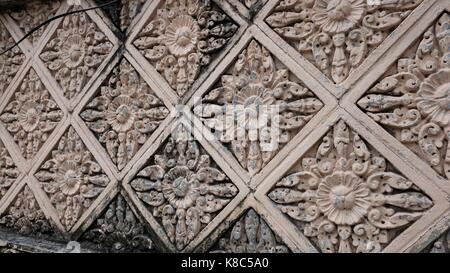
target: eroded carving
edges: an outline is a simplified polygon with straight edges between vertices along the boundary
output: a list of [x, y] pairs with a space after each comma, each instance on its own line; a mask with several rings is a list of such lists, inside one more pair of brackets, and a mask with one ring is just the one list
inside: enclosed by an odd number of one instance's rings
[[259, 172], [296, 133], [322, 108], [323, 104], [313, 93], [299, 83], [284, 66], [274, 60], [268, 50], [253, 40], [249, 45], [240, 55], [229, 75], [222, 75], [220, 86], [206, 94], [202, 99], [202, 104], [194, 108], [194, 112], [208, 128], [213, 129], [221, 142], [228, 146], [243, 168], [247, 170], [252, 176]]
[[319, 145], [302, 158], [301, 166], [296, 168], [275, 185], [268, 195], [284, 214], [323, 252], [379, 252], [406, 228], [423, 215], [434, 203], [415, 185], [396, 171], [385, 159], [365, 143], [358, 134], [351, 130], [341, 119], [323, 139]]
[[400, 141], [411, 149], [441, 175], [445, 176], [450, 180], [450, 148], [449, 144], [450, 134], [450, 17], [449, 13], [443, 13], [439, 18], [423, 35], [416, 45], [410, 48], [397, 62], [397, 67], [393, 67], [375, 86], [370, 89], [364, 97], [359, 100], [358, 105], [364, 111], [374, 120], [384, 127]]
[[[14, 47], [14, 48], [0, 55], [0, 96], [2, 96], [13, 79], [15, 75], [16, 75], [25, 59], [25, 56], [22, 52], [19, 47]], [[5, 26], [0, 22], [0, 52], [2, 52], [15, 44], [15, 42], [8, 32]]]
[[147, 167], [141, 170], [130, 183], [131, 186], [139, 198], [147, 207], [161, 224], [171, 243], [175, 245], [178, 250], [184, 249], [200, 232], [238, 193], [238, 189], [214, 163], [204, 150], [190, 135], [186, 128], [180, 124], [174, 130], [165, 145], [161, 147], [160, 154], [153, 156]]
[[48, 194], [51, 202], [55, 207], [61, 222], [64, 227], [69, 230], [75, 225], [85, 211], [91, 206], [93, 201], [101, 194], [110, 181], [108, 177], [86, 147], [73, 127], [69, 127], [52, 152], [49, 159], [45, 161], [35, 175], [44, 191]]
[[[32, 31], [34, 28], [43, 23], [47, 20], [55, 16], [57, 12], [61, 5], [60, 1], [56, 1], [40, 2], [32, 1], [17, 11], [7, 13], [16, 21], [18, 25], [23, 31], [26, 34]], [[46, 28], [42, 27], [32, 32], [30, 40], [36, 46], [39, 40], [42, 36]]]
[[252, 209], [250, 209], [235, 223], [230, 232], [220, 239], [217, 246], [213, 248], [212, 252], [217, 253], [286, 253], [290, 251], [281, 241], [279, 237], [272, 231], [264, 220]]
[[82, 237], [83, 240], [87, 240], [91, 243], [95, 244], [96, 249], [106, 252], [154, 252], [154, 246], [150, 237], [147, 233], [144, 226], [134, 213], [132, 209], [123, 196], [120, 193], [109, 205], [101, 217], [100, 216]]
[[333, 81], [338, 84], [344, 81], [353, 70], [357, 69], [370, 53], [382, 43], [386, 38], [423, 0], [415, 0], [375, 1], [370, 5], [364, 0], [285, 0], [279, 2], [271, 14], [265, 19], [270, 27], [292, 45], [305, 57]]
[[162, 75], [179, 96], [183, 96], [189, 89], [198, 77], [202, 69], [208, 65], [216, 52], [222, 49], [237, 30], [238, 26], [211, 1], [187, 0], [180, 1], [164, 0], [145, 28], [140, 32], [134, 44]]
[[3, 197], [9, 189], [16, 181], [20, 174], [20, 172], [17, 167], [6, 148], [2, 141], [0, 139], [0, 202]]
[[431, 244], [426, 248], [425, 248], [423, 252], [430, 253], [450, 253], [450, 230], [448, 230], [442, 234], [436, 241]]
[[0, 219], [0, 225], [10, 229], [16, 230], [19, 234], [24, 235], [38, 237], [46, 237], [54, 233], [53, 227], [42, 211], [33, 193], [29, 187], [26, 184], [21, 192], [20, 192]]
[[0, 116], [0, 120], [4, 125], [15, 141], [18, 145], [24, 158], [31, 159], [35, 156], [54, 130], [65, 114], [58, 106], [46, 88], [41, 81], [32, 67], [14, 94]]
[[[86, 12], [72, 14], [66, 16], [55, 33], [55, 36], [48, 42], [40, 55], [41, 58], [49, 69], [62, 89], [66, 98], [71, 99], [80, 93], [113, 48], [113, 44], [110, 42], [105, 34], [101, 32], [94, 22], [90, 18]], [[73, 10], [80, 9], [78, 6]]]
[[114, 69], [110, 77], [100, 89], [100, 93], [88, 104], [80, 115], [87, 125], [95, 134], [99, 140], [105, 147], [112, 160], [117, 166], [119, 170], [122, 170], [148, 138], [168, 115], [169, 111], [132, 66], [124, 58], [119, 65]]

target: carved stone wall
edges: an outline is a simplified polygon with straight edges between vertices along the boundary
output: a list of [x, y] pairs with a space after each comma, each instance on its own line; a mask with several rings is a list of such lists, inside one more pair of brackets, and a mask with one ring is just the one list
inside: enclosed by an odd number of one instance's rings
[[[74, 13], [47, 24], [0, 57], [0, 252], [198, 252], [243, 253], [336, 252], [450, 252], [450, 1], [441, 0], [122, 0], [109, 7]], [[0, 51], [9, 48], [29, 31], [51, 17], [105, 3], [99, 0], [32, 1], [13, 11], [0, 10]]]

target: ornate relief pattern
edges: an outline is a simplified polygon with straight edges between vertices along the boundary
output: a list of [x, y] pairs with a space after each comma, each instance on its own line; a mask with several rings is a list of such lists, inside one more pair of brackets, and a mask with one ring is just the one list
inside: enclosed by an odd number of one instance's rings
[[157, 69], [179, 96], [183, 96], [189, 89], [198, 77], [202, 69], [210, 63], [214, 53], [222, 49], [236, 32], [238, 26], [211, 1], [187, 0], [178, 1], [172, 0], [163, 0], [163, 6], [158, 9], [155, 16], [139, 34], [134, 44], [141, 52]]
[[18, 169], [2, 141], [0, 139], [0, 202], [3, 197], [11, 186], [15, 183], [20, 173]]
[[121, 4], [120, 23], [121, 30], [124, 31], [129, 27], [133, 19], [138, 15], [141, 10], [143, 5], [145, 2], [145, 0], [121, 0]]
[[373, 87], [368, 92], [358, 103], [359, 107], [373, 119], [385, 128], [399, 140], [410, 148], [440, 174], [450, 179], [450, 148], [449, 144], [450, 134], [450, 19], [449, 13], [444, 13], [424, 34], [417, 46], [411, 47], [397, 63], [397, 67], [388, 72], [388, 75], [381, 80]]
[[280, 1], [266, 21], [275, 31], [291, 44], [306, 58], [337, 84], [343, 82], [353, 70], [357, 69], [367, 56], [384, 41], [389, 34], [423, 1], [421, 0], [387, 1], [373, 1], [374, 5], [369, 5], [363, 0], [286, 0]]
[[82, 240], [86, 240], [91, 243], [95, 244], [97, 249], [101, 251], [110, 252], [155, 252], [153, 243], [146, 231], [144, 226], [135, 215], [133, 211], [121, 194], [119, 194], [110, 204], [105, 211], [102, 216], [98, 218], [86, 233], [82, 236]]
[[4, 125], [15, 141], [18, 145], [25, 159], [31, 159], [35, 156], [58, 124], [62, 119], [64, 115], [41, 81], [32, 67], [0, 116], [0, 120]]
[[100, 93], [87, 105], [81, 114], [81, 118], [86, 122], [88, 127], [94, 132], [99, 140], [106, 148], [108, 153], [120, 171], [122, 170], [148, 138], [168, 115], [169, 111], [140, 76], [134, 68], [123, 58], [121, 63], [114, 69], [110, 77], [100, 89]]
[[290, 251], [281, 241], [276, 234], [274, 234], [265, 221], [252, 209], [250, 209], [236, 222], [230, 232], [225, 235], [227, 236], [220, 239], [217, 246], [213, 248], [212, 252], [217, 253], [286, 253]]
[[194, 108], [194, 113], [199, 116], [206, 126], [214, 130], [220, 141], [227, 145], [242, 166], [252, 175], [258, 173], [297, 132], [322, 108], [323, 104], [311, 91], [299, 84], [297, 80], [292, 77], [290, 72], [274, 60], [268, 50], [253, 40], [249, 45], [240, 55], [229, 75], [223, 75], [221, 79], [221, 85], [204, 96], [202, 100], [202, 104]]
[[[1, 55], [0, 56], [0, 96], [2, 95], [9, 85], [23, 63], [25, 59], [25, 56], [22, 52], [19, 47], [16, 47]], [[0, 22], [0, 52], [2, 52], [15, 44], [15, 42], [8, 32], [5, 26]]]
[[[16, 12], [12, 12], [8, 13], [17, 23], [20, 28], [22, 29], [25, 34], [29, 33], [30, 31], [47, 20], [55, 16], [57, 12], [61, 5], [60, 1], [38, 2], [31, 2], [22, 9]], [[42, 27], [31, 34], [30, 41], [36, 46], [38, 42], [45, 30], [45, 27]]]
[[113, 44], [108, 39], [106, 35], [100, 31], [96, 25], [85, 12], [65, 16], [55, 35], [56, 36], [49, 40], [40, 56], [62, 89], [66, 98], [71, 99], [80, 93], [84, 87], [113, 48]]
[[394, 170], [386, 160], [366, 145], [359, 135], [347, 127], [341, 119], [323, 139], [319, 146], [310, 151], [301, 161], [301, 167], [279, 181], [268, 195], [272, 201], [276, 203], [280, 210], [289, 217], [303, 233], [307, 237], [323, 252], [379, 252], [402, 231], [423, 215], [433, 204], [431, 200], [421, 192], [419, 188]]
[[218, 169], [207, 154], [191, 136], [185, 127], [179, 124], [174, 130], [165, 145], [161, 147], [160, 154], [155, 155], [146, 167], [129, 183], [140, 199], [148, 208], [162, 225], [168, 237], [178, 250], [181, 250], [191, 242], [200, 232], [237, 194], [238, 190], [222, 171]]
[[28, 235], [38, 237], [44, 237], [48, 235], [53, 235], [54, 231], [53, 227], [40, 208], [30, 188], [26, 185], [22, 191], [17, 196], [15, 200], [0, 219], [0, 225], [9, 229], [15, 230], [22, 235]]
[[450, 253], [450, 230], [447, 230], [444, 234], [439, 237], [436, 241], [426, 248], [425, 248], [423, 252], [432, 253]]
[[81, 139], [72, 126], [71, 126], [61, 138], [56, 148], [52, 151], [49, 159], [43, 163], [43, 164], [35, 175], [44, 191], [49, 195], [51, 203], [54, 205], [59, 216], [62, 224], [67, 230], [71, 229], [86, 210], [91, 206], [93, 201], [101, 194], [110, 181], [110, 180], [85, 146]]

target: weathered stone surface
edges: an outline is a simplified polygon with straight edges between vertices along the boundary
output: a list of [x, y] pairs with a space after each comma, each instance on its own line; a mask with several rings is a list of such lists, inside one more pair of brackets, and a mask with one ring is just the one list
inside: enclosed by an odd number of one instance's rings
[[[41, 28], [17, 46], [0, 56], [0, 252], [56, 252], [60, 253], [99, 252], [209, 252], [232, 253], [341, 252], [449, 252], [450, 178], [450, 41], [450, 3], [446, 0], [176, 0], [120, 0], [110, 6], [69, 15]], [[56, 1], [13, 1], [21, 7], [0, 11], [0, 51], [7, 49], [34, 27], [56, 15], [105, 4], [108, 0], [60, 0]], [[0, 0], [0, 7], [11, 1]]]

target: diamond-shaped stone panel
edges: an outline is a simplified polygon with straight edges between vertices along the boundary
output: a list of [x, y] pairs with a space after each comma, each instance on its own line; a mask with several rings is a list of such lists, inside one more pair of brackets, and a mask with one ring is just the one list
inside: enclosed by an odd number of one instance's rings
[[99, 89], [98, 93], [84, 109], [80, 115], [90, 129], [96, 136], [100, 142], [106, 149], [110, 157], [119, 170], [122, 170], [161, 123], [168, 116], [169, 111], [129, 62], [123, 59], [114, 69], [109, 77]]
[[69, 127], [60, 139], [56, 146], [48, 156], [47, 160], [41, 165], [35, 176], [50, 199], [51, 203], [55, 207], [61, 223], [68, 231], [74, 226], [84, 213], [104, 190], [110, 181], [108, 177], [104, 172], [73, 127]]
[[[0, 55], [0, 98], [4, 99], [3, 98], [4, 93], [7, 88], [19, 70], [25, 59], [25, 56], [21, 50], [18, 45], [10, 50]], [[6, 27], [0, 21], [0, 52], [2, 52], [15, 44], [14, 40], [9, 33]]]
[[134, 44], [139, 50], [176, 92], [181, 97], [187, 92], [202, 72], [215, 57], [215, 53], [223, 49], [239, 27], [212, 1], [178, 1], [162, 0], [148, 22], [135, 39]]
[[213, 246], [210, 252], [215, 253], [286, 253], [290, 252], [278, 236], [274, 233], [263, 219], [257, 214], [255, 210], [250, 209], [241, 216], [228, 232], [225, 233], [215, 246]]
[[224, 73], [214, 89], [206, 93], [202, 98], [202, 104], [195, 106], [193, 111], [227, 148], [234, 155], [241, 165], [252, 176], [258, 173], [305, 125], [323, 107], [323, 103], [292, 74], [285, 66], [272, 56], [270, 52], [253, 39], [248, 46], [241, 53], [234, 64]]
[[22, 235], [43, 238], [50, 238], [57, 239], [58, 237], [52, 224], [46, 217], [40, 207], [33, 193], [29, 187], [26, 184], [18, 194], [7, 210], [0, 216], [0, 228], [17, 232]]
[[[146, 1], [144, 0], [121, 0], [105, 7], [101, 7], [108, 16], [109, 16], [113, 23], [115, 23], [124, 33], [128, 29], [133, 19], [137, 17], [140, 13]], [[99, 6], [106, 3], [109, 1], [101, 0], [94, 0]]]
[[424, 253], [450, 253], [450, 229], [446, 231], [445, 231], [438, 239], [433, 242], [422, 251]]
[[122, 195], [118, 194], [105, 210], [101, 216], [97, 218], [90, 228], [83, 234], [80, 240], [83, 247], [91, 248], [103, 252], [152, 252], [156, 251], [153, 243], [144, 225], [134, 213], [130, 206]]
[[[8, 13], [22, 30], [24, 34], [31, 32], [34, 28], [43, 23], [47, 20], [55, 16], [61, 5], [61, 1], [57, 1], [43, 2], [34, 2], [28, 3], [22, 8], [17, 11], [13, 11]], [[29, 38], [33, 45], [37, 45], [38, 41], [42, 36], [46, 28], [45, 26], [34, 31]]]
[[366, 0], [295, 0], [291, 1], [280, 1], [265, 20], [269, 26], [327, 76], [338, 84], [346, 80], [350, 72], [358, 68], [371, 52], [376, 49], [397, 26], [420, 4], [423, 0], [399, 1], [374, 1], [370, 6]]
[[450, 14], [445, 11], [428, 29], [397, 61], [377, 83], [371, 88], [366, 93], [358, 102], [358, 106], [391, 134], [425, 161], [439, 174], [450, 179], [450, 63]]
[[150, 159], [143, 169], [131, 180], [130, 184], [133, 191], [143, 203], [155, 219], [159, 222], [170, 241], [181, 252], [224, 208], [238, 194], [238, 189], [219, 168], [203, 148], [192, 137], [184, 125], [179, 124], [174, 129], [171, 135], [154, 155]]
[[322, 252], [378, 252], [382, 250], [405, 229], [411, 225], [433, 206], [433, 202], [414, 184], [397, 171], [386, 159], [370, 146], [341, 119], [333, 127], [314, 147], [310, 149], [284, 177], [273, 186], [268, 196], [283, 214]]
[[31, 68], [22, 81], [10, 99], [9, 102], [0, 115], [0, 122], [3, 124], [19, 147], [23, 157], [26, 159], [32, 159], [38, 152], [64, 116], [63, 112], [58, 106], [44, 85], [41, 81], [33, 68]]
[[17, 180], [20, 174], [20, 172], [17, 167], [6, 148], [2, 141], [0, 139], [0, 202], [6, 193]]
[[[44, 48], [40, 56], [61, 88], [66, 99], [72, 99], [82, 92], [85, 86], [111, 51], [113, 47], [113, 45], [106, 35], [100, 30], [87, 13], [83, 12], [65, 16], [58, 28]], [[82, 9], [78, 6], [70, 10]]]

